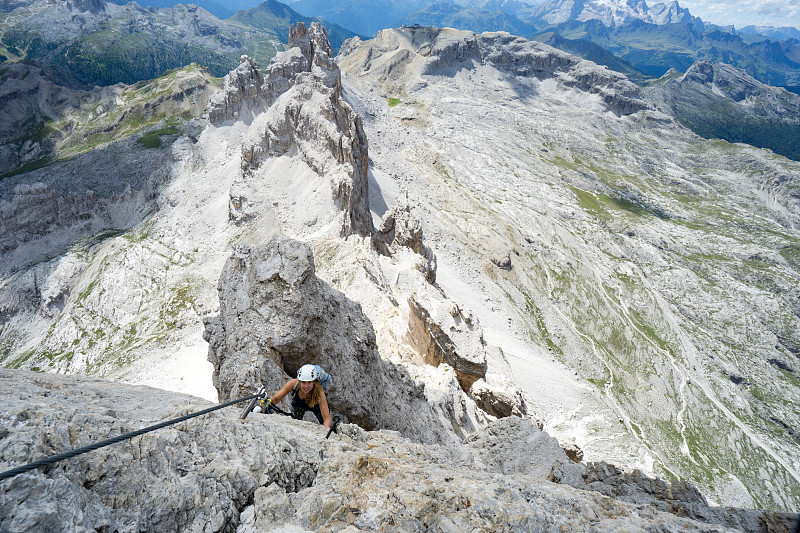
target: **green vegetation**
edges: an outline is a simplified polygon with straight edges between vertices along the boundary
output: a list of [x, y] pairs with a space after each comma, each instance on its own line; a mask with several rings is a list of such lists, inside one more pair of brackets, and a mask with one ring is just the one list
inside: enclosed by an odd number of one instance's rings
[[763, 117], [759, 115], [761, 107], [769, 107], [769, 104], [755, 102], [745, 111], [739, 104], [723, 96], [707, 95], [695, 89], [682, 87], [681, 92], [675, 93], [668, 90], [663, 92], [666, 102], [680, 123], [706, 139], [722, 139], [731, 143], [743, 143], [762, 148], [770, 149], [776, 153], [793, 160], [800, 160], [800, 125], [775, 119], [769, 111]]
[[[56, 130], [53, 126], [53, 121], [49, 120], [41, 121], [36, 122], [36, 118], [32, 117], [22, 124], [22, 128], [28, 130], [28, 135], [19, 139], [15, 139], [16, 143], [23, 144], [27, 141], [34, 143], [40, 142], [43, 140]], [[34, 126], [30, 128], [30, 122], [35, 122]]]
[[779, 250], [779, 252], [795, 269], [800, 269], [800, 245], [796, 244], [792, 244], [785, 247]]
[[181, 315], [186, 311], [194, 310], [194, 295], [195, 289], [189, 281], [172, 290], [172, 295], [168, 302], [160, 309], [159, 316], [166, 328], [170, 329], [175, 328]]
[[150, 133], [139, 138], [136, 142], [140, 144], [146, 148], [156, 148], [161, 146], [161, 140], [159, 136], [153, 133]]
[[610, 222], [615, 218], [613, 213], [625, 213], [629, 215], [641, 216], [654, 215], [653, 212], [636, 204], [628, 199], [609, 196], [603, 193], [586, 191], [570, 185], [570, 188], [577, 198], [582, 208], [605, 222]]
[[800, 160], [800, 125], [770, 120], [760, 120], [749, 118], [731, 119], [730, 116], [700, 115], [695, 112], [691, 113], [687, 112], [679, 114], [677, 118], [683, 124], [699, 135], [705, 138], [720, 138], [732, 143], [744, 143], [761, 148], [770, 149], [778, 154], [794, 160]]
[[394, 97], [389, 97], [387, 100], [389, 107], [393, 107], [400, 104], [401, 102], [402, 101], [398, 98]]
[[42, 168], [46, 166], [51, 162], [49, 157], [46, 156], [34, 161], [29, 162], [18, 168], [12, 171], [8, 172], [4, 174], [0, 174], [0, 180], [9, 177], [28, 172]]
[[120, 82], [129, 84], [154, 78], [171, 69], [177, 69], [194, 62], [207, 66], [216, 76], [223, 76], [238, 64], [242, 49], [221, 43], [204, 45], [199, 45], [168, 32], [142, 31], [128, 19], [127, 15], [104, 22], [96, 33], [85, 33], [72, 42], [47, 42], [37, 32], [19, 28], [9, 28], [2, 35], [2, 43], [13, 54], [46, 64], [63, 67], [76, 79], [83, 83], [105, 86]]
[[167, 126], [167, 127], [158, 129], [148, 133], [139, 138], [136, 142], [147, 148], [158, 148], [161, 144], [161, 137], [166, 136], [175, 135], [181, 133], [181, 130], [173, 126]]
[[601, 392], [605, 392], [605, 389], [609, 382], [606, 379], [588, 378], [588, 381], [595, 385]]

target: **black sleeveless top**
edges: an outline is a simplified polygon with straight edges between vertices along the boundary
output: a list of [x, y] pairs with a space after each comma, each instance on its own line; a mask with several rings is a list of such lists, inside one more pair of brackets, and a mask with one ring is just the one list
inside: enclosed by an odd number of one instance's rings
[[309, 406], [305, 399], [299, 398], [299, 383], [292, 391], [291, 408], [292, 406], [292, 417], [301, 420], [307, 410], [313, 413], [321, 424], [325, 422], [324, 421], [319, 404], [313, 407]]

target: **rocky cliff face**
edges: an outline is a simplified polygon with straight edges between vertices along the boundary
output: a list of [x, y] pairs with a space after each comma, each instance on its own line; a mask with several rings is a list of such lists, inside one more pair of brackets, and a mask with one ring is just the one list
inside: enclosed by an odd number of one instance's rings
[[[335, 65], [314, 27], [292, 32], [297, 45], [263, 69], [245, 60], [210, 107], [216, 122], [180, 121], [183, 132], [164, 135], [159, 148], [146, 149], [132, 137], [94, 149], [72, 162], [3, 179], [2, 184], [49, 198], [36, 182], [71, 193], [69, 180], [44, 180], [50, 171], [93, 161], [80, 175], [120, 194], [133, 177], [153, 184], [148, 201], [113, 205], [114, 216], [131, 207], [133, 226], [60, 234], [60, 249], [36, 239], [3, 256], [1, 353], [4, 366], [67, 373], [90, 373], [217, 398], [202, 319], [207, 317], [220, 394], [246, 389], [260, 380], [277, 385], [310, 353], [338, 376], [331, 350], [340, 347], [346, 392], [357, 391], [362, 362], [377, 363], [391, 379], [381, 389], [418, 407], [435, 438], [449, 444], [515, 428], [508, 415], [527, 416], [521, 438], [554, 444], [538, 436], [534, 416], [578, 458], [621, 465], [565, 469], [561, 479], [578, 487], [609, 479], [608, 494], [652, 492], [642, 503], [680, 493], [701, 510], [703, 501], [685, 483], [649, 482], [653, 475], [690, 481], [712, 500], [742, 507], [794, 510], [798, 500], [796, 355], [799, 341], [796, 208], [790, 195], [800, 174], [796, 164], [762, 150], [700, 139], [638, 96], [624, 80], [592, 64], [499, 33], [484, 36], [418, 27], [386, 32], [372, 42], [351, 41]], [[250, 490], [225, 489], [219, 503], [205, 487], [175, 505], [191, 523], [223, 527], [249, 504]], [[530, 478], [505, 475], [501, 482], [478, 475], [456, 478], [461, 486], [497, 487], [482, 495], [528, 517]], [[361, 491], [320, 518], [374, 529], [400, 515], [392, 503], [359, 506]], [[420, 425], [395, 416], [399, 407], [386, 400], [375, 415], [331, 389], [343, 411], [368, 427], [392, 427], [421, 441]], [[400, 461], [401, 455], [383, 455], [386, 477], [350, 477], [345, 485], [320, 485], [319, 491], [382, 483], [434, 472], [430, 462]], [[301, 507], [320, 517], [319, 492], [308, 492], [286, 516], [269, 515], [285, 494], [260, 491], [272, 504], [253, 508], [244, 523], [306, 522]], [[458, 505], [463, 520], [492, 520], [487, 507]], [[423, 501], [407, 519], [411, 526], [431, 511]], [[213, 517], [193, 497], [197, 492], [208, 496]], [[355, 461], [336, 464], [347, 472], [360, 469]], [[285, 332], [265, 315], [294, 325]], [[194, 375], [206, 379], [207, 390], [192, 383]], [[361, 150], [360, 134], [369, 138], [369, 153]]]
[[[209, 119], [214, 124], [233, 119], [242, 119], [243, 113], [254, 118], [248, 141], [242, 148], [242, 177], [245, 183], [268, 159], [295, 152], [314, 172], [329, 179], [334, 203], [343, 211], [342, 237], [354, 233], [365, 235], [371, 234], [372, 226], [367, 197], [368, 150], [361, 120], [341, 97], [340, 71], [333, 61], [331, 48], [323, 28], [314, 22], [308, 30], [302, 22], [290, 31], [289, 50], [278, 55], [263, 73], [249, 58], [243, 57], [241, 65], [225, 78], [224, 90], [209, 102]], [[246, 198], [239, 197], [232, 207], [232, 217], [239, 219], [248, 211]]]
[[423, 83], [416, 76], [452, 76], [461, 71], [468, 71], [476, 67], [490, 67], [519, 79], [553, 79], [559, 84], [600, 96], [609, 109], [617, 113], [628, 114], [650, 108], [650, 104], [638, 97], [638, 88], [624, 76], [536, 41], [531, 41], [502, 32], [477, 34], [467, 31], [424, 27], [381, 31], [367, 47], [362, 46], [357, 37], [347, 41], [340, 51], [340, 64], [347, 70], [357, 69], [361, 72], [368, 72], [377, 82], [397, 89], [418, 88]]
[[[266, 246], [252, 249], [239, 247], [225, 265], [220, 278], [220, 316], [206, 319], [206, 337], [209, 342], [209, 358], [214, 365], [214, 383], [224, 400], [246, 396], [263, 384], [271, 391], [279, 389], [304, 364], [318, 364], [333, 376], [333, 384], [327, 395], [332, 411], [365, 429], [391, 429], [420, 442], [453, 444], [486, 422], [486, 417], [459, 388], [454, 377], [462, 375], [456, 362], [448, 360], [455, 369], [439, 384], [428, 383], [410, 374], [410, 370], [381, 359], [376, 340], [374, 327], [357, 304], [316, 276], [311, 247], [287, 238], [276, 237]], [[431, 361], [437, 368], [443, 361]], [[425, 389], [438, 388], [439, 394]]]
[[[208, 71], [194, 65], [139, 86], [117, 86], [86, 91], [66, 88], [41, 68], [20, 63], [0, 66], [0, 75], [5, 80], [0, 89], [0, 100], [5, 103], [0, 111], [0, 154], [0, 174], [8, 172], [0, 187], [0, 253], [12, 255], [0, 268], [7, 272], [18, 266], [14, 254], [32, 260], [31, 250], [44, 240], [50, 240], [48, 254], [58, 253], [75, 240], [107, 229], [124, 230], [138, 223], [152, 206], [158, 189], [165, 180], [172, 157], [160, 150], [147, 151], [142, 144], [134, 142], [149, 130], [156, 130], [169, 141], [184, 131], [189, 135], [197, 132], [190, 122], [175, 120], [171, 127], [156, 129], [165, 116], [192, 117], [201, 114], [214, 87]], [[123, 165], [108, 166], [108, 155], [91, 151], [94, 146], [103, 146], [118, 159], [130, 155]], [[42, 167], [34, 179], [22, 174], [23, 166]], [[17, 247], [31, 245], [15, 253]]]
[[[794, 192], [800, 171], [795, 163], [761, 150], [701, 139], [627, 88], [627, 82], [599, 67], [502, 34], [479, 35], [431, 27], [382, 31], [374, 40], [346, 42], [338, 58], [349, 102], [364, 116], [374, 174], [382, 190], [398, 186], [407, 192], [437, 261], [436, 284], [479, 319], [483, 338], [506, 356], [508, 374], [525, 389], [547, 430], [565, 440], [574, 437], [588, 461], [604, 460], [695, 480], [711, 499], [738, 505], [796, 509], [800, 479], [794, 430], [799, 414], [795, 408], [798, 338], [796, 231], [798, 213]], [[753, 474], [762, 467], [771, 474]]]
[[[554, 482], [553, 471], [576, 471], [554, 440], [528, 421], [510, 418], [494, 423], [485, 436], [473, 438], [458, 448], [418, 444], [390, 431], [370, 432], [346, 423], [327, 441], [321, 425], [277, 416], [252, 415], [242, 422], [238, 407], [230, 407], [0, 482], [0, 528], [4, 531], [97, 530], [150, 530], [248, 532], [277, 530], [372, 531], [389, 528], [405, 530], [519, 530], [560, 528], [572, 531], [621, 530], [726, 531], [727, 516], [748, 516], [759, 526], [748, 531], [790, 532], [798, 515], [713, 508], [711, 519], [703, 523], [662, 511], [666, 508], [689, 516], [704, 505], [702, 498], [681, 486], [643, 477], [616, 476], [613, 482], [597, 474], [575, 477], [592, 485], [589, 491]], [[4, 400], [0, 431], [0, 471], [207, 408], [208, 404], [194, 397], [88, 378], [1, 370], [0, 387]], [[599, 493], [605, 490], [624, 496], [617, 500]], [[661, 491], [651, 490], [647, 484], [660, 486]]]

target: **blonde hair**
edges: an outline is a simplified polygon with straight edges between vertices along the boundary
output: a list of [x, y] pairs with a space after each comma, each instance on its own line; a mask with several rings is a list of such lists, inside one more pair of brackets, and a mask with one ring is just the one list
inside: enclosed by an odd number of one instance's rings
[[322, 386], [318, 381], [314, 381], [312, 389], [308, 396], [305, 400], [309, 407], [313, 408], [321, 401], [322, 397], [323, 390]]

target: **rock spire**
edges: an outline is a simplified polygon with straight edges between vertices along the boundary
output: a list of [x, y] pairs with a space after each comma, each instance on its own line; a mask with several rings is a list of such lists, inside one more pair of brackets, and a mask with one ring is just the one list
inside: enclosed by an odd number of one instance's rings
[[[267, 160], [285, 155], [296, 154], [316, 173], [329, 179], [334, 202], [343, 214], [340, 233], [343, 237], [352, 234], [369, 235], [373, 230], [368, 203], [368, 146], [361, 119], [342, 98], [341, 74], [334, 60], [327, 34], [321, 25], [313, 23], [307, 28], [303, 22], [291, 27], [288, 50], [277, 55], [263, 71], [248, 56], [243, 56], [239, 66], [225, 77], [224, 90], [210, 99], [208, 111], [212, 124], [230, 123], [248, 117], [253, 120], [247, 139], [242, 147], [241, 173], [244, 182], [257, 173]], [[232, 219], [248, 207], [244, 204], [232, 208]]]

